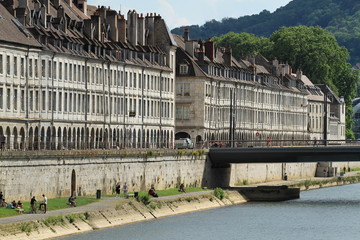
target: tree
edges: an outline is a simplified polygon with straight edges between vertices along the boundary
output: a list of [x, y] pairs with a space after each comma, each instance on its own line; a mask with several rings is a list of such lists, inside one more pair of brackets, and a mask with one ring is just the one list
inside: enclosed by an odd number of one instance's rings
[[359, 76], [347, 61], [350, 56], [346, 48], [340, 46], [334, 36], [325, 30], [319, 27], [314, 27], [298, 26], [296, 27], [284, 27], [273, 33], [269, 39], [265, 38], [260, 38], [248, 33], [229, 33], [222, 36], [213, 38], [213, 41], [219, 46], [227, 47], [231, 45], [235, 57], [240, 58], [244, 58], [255, 55], [259, 53], [263, 55], [268, 59], [277, 59], [283, 62], [288, 62], [294, 70], [301, 69], [311, 80], [314, 84], [326, 84], [339, 96], [344, 96], [346, 104], [346, 128], [347, 138], [353, 138], [352, 127], [353, 124], [352, 119], [352, 100], [356, 94], [356, 83], [358, 82]]
[[217, 37], [211, 38], [217, 46], [226, 47], [231, 46], [233, 50], [233, 53], [236, 58], [242, 58], [242, 59], [262, 53], [267, 52], [271, 47], [271, 43], [268, 38], [258, 37], [252, 34], [246, 33], [239, 33], [239, 34], [231, 32], [224, 35]]

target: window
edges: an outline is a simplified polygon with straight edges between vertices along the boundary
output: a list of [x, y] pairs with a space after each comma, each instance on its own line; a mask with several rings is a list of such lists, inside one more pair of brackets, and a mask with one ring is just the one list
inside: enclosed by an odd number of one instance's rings
[[184, 64], [180, 64], [180, 74], [183, 75], [188, 74], [188, 65]]
[[186, 83], [178, 83], [180, 84], [176, 84], [176, 95], [179, 96], [190, 96], [190, 84]]
[[[21, 100], [20, 98], [21, 102], [21, 111], [25, 111], [25, 91], [23, 90], [21, 90]], [[0, 99], [1, 101], [1, 97]]]
[[33, 91], [31, 91], [33, 90], [29, 91], [29, 110], [32, 111], [33, 111]]
[[35, 59], [34, 68], [35, 68], [34, 73], [35, 71], [35, 78], [38, 78], [38, 61], [39, 60]]
[[0, 54], [0, 74], [3, 74], [3, 56], [4, 55]]
[[19, 108], [17, 107], [18, 103], [17, 105], [18, 99], [17, 100], [18, 96], [18, 90], [16, 89], [14, 89], [14, 94], [13, 98], [14, 110], [17, 110]]
[[44, 79], [46, 76], [46, 61], [44, 60], [42, 60], [41, 63], [42, 64], [41, 69], [42, 73], [41, 71], [41, 74]]
[[39, 92], [37, 89], [35, 92], [35, 111], [39, 111]]
[[7, 75], [10, 75], [10, 56], [7, 56], [6, 63], [6, 71]]
[[29, 59], [28, 62], [29, 60], [29, 65], [28, 69], [29, 73], [29, 77], [32, 78], [33, 76], [33, 59]]
[[44, 91], [46, 90], [42, 91], [42, 101], [41, 99], [42, 103], [42, 110], [45, 111], [46, 109], [46, 91]]
[[[25, 63], [24, 65], [25, 59], [23, 58], [21, 58], [20, 67], [21, 68], [20, 71], [21, 77], [24, 77], [25, 73]], [[1, 65], [0, 67], [1, 69]]]
[[176, 119], [179, 120], [189, 120], [190, 118], [190, 106], [185, 105], [183, 106], [176, 106]]
[[17, 59], [19, 58], [15, 57], [14, 58], [14, 71], [13, 69], [14, 73], [14, 76], [17, 76], [18, 75], [17, 66], [18, 68]]
[[0, 109], [3, 109], [3, 88], [0, 88]]

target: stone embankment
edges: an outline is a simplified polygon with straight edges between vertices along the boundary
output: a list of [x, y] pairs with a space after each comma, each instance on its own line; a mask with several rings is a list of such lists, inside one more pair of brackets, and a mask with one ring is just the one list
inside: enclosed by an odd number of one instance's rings
[[[166, 197], [152, 200], [148, 205], [138, 202], [134, 199], [119, 199], [113, 198], [113, 202], [118, 202], [110, 208], [64, 215], [46, 217], [46, 218], [10, 224], [0, 225], [0, 239], [5, 240], [35, 240], [46, 239], [73, 234], [85, 232], [98, 229], [123, 225], [140, 221], [152, 220], [153, 219], [196, 211], [243, 203], [247, 201], [237, 192], [231, 191], [226, 193], [225, 197], [221, 200], [215, 197], [212, 192], [209, 191], [205, 193], [187, 194], [179, 196]], [[40, 216], [37, 213], [35, 217]]]
[[[161, 197], [157, 199], [153, 199], [150, 203], [146, 205], [133, 199], [108, 198], [96, 203], [83, 208], [75, 208], [53, 211], [45, 215], [38, 214], [32, 215], [28, 214], [20, 216], [5, 218], [0, 219], [0, 239], [5, 240], [39, 240], [79, 233], [137, 222], [196, 211], [238, 204], [245, 203], [246, 199], [236, 191], [226, 191], [225, 197], [221, 200], [215, 197], [212, 191], [206, 191], [206, 192], [190, 193], [175, 196]], [[345, 177], [300, 179], [296, 180], [282, 181], [252, 185], [247, 186], [272, 185], [286, 185], [295, 187], [299, 187], [303, 190], [335, 186], [360, 182], [360, 175], [355, 172], [349, 173]]]

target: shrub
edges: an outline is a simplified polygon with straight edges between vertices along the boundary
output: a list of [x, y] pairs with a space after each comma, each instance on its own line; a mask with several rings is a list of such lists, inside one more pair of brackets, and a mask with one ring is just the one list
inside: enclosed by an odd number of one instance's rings
[[151, 204], [150, 203], [150, 197], [147, 195], [138, 195], [136, 198], [137, 201], [140, 202], [141, 202], [145, 205]]
[[48, 217], [48, 218], [43, 220], [43, 222], [47, 227], [52, 226], [54, 226], [58, 224], [64, 224], [64, 220], [62, 216], [50, 216], [52, 217]]
[[223, 189], [219, 188], [215, 188], [214, 191], [214, 193], [215, 197], [216, 197], [221, 200], [224, 198], [224, 193]]

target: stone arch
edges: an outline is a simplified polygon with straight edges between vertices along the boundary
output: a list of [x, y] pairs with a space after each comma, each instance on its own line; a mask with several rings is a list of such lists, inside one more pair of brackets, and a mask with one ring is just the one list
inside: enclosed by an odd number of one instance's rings
[[106, 127], [104, 130], [103, 146], [103, 148], [108, 149], [109, 147], [109, 131]]
[[115, 127], [112, 131], [112, 148], [116, 148], [118, 147], [117, 134], [116, 128]]
[[18, 131], [16, 127], [14, 127], [13, 130], [13, 148], [15, 149], [19, 149], [18, 138]]
[[149, 129], [147, 129], [146, 138], [146, 147], [149, 148], [150, 146], [150, 133]]
[[142, 146], [141, 141], [142, 143], [141, 137], [142, 139], [141, 135], [141, 131], [139, 128], [137, 136], [137, 148], [142, 148]]
[[61, 127], [58, 127], [57, 136], [58, 141], [57, 145], [57, 149], [60, 150], [62, 149], [62, 134]]
[[6, 136], [6, 144], [5, 148], [7, 149], [11, 149], [11, 143], [10, 145], [11, 141], [11, 134], [10, 127], [7, 127], [6, 130], [5, 134]]
[[186, 132], [177, 132], [175, 135], [175, 139], [186, 138], [191, 138], [190, 134]]
[[50, 149], [51, 139], [51, 131], [50, 127], [48, 127], [46, 133], [46, 149], [48, 150]]
[[72, 149], [76, 149], [76, 142], [77, 144], [76, 139], [76, 135], [77, 137], [76, 133], [76, 129], [75, 126], [72, 130], [72, 135], [73, 133], [72, 138]]
[[103, 131], [102, 127], [99, 131], [99, 148], [103, 148], [104, 146]]
[[29, 150], [33, 150], [34, 148], [34, 141], [33, 136], [34, 134], [33, 129], [34, 128], [30, 127], [28, 135], [28, 148]]
[[56, 150], [56, 139], [57, 141], [56, 135], [57, 137], [56, 132], [56, 128], [54, 126], [50, 129], [52, 129], [51, 136], [51, 149]]
[[99, 130], [97, 127], [95, 137], [95, 143], [94, 147], [95, 149], [99, 148]]
[[45, 149], [45, 143], [46, 145], [45, 136], [45, 131], [44, 127], [41, 127], [40, 134], [40, 149]]
[[85, 149], [85, 130], [82, 126], [80, 136], [80, 144], [81, 142], [80, 146], [80, 149]]
[[38, 150], [39, 148], [39, 128], [37, 127], [35, 127], [34, 132], [33, 148], [34, 150]]
[[63, 129], [63, 136], [62, 145], [63, 149], [67, 149], [68, 147], [68, 145], [67, 138], [68, 140], [67, 135], [67, 130], [65, 126]]
[[20, 130], [20, 149], [25, 149], [25, 132], [23, 126]]
[[72, 149], [72, 132], [70, 126], [67, 131], [68, 132], [67, 137], [67, 147], [68, 149]]
[[86, 128], [85, 137], [84, 141], [85, 143], [85, 148], [88, 149], [89, 148], [89, 144], [90, 140], [89, 142], [90, 135], [89, 132], [89, 128]]
[[76, 146], [77, 144], [76, 149], [81, 149], [81, 132], [79, 127], [77, 128], [76, 141]]
[[137, 144], [136, 129], [133, 129], [133, 131], [132, 136], [133, 134], [132, 139], [133, 142], [132, 147], [135, 148], [136, 148]]
[[93, 127], [91, 130], [90, 145], [90, 147], [88, 148], [93, 149], [94, 148], [95, 142], [95, 132]]

